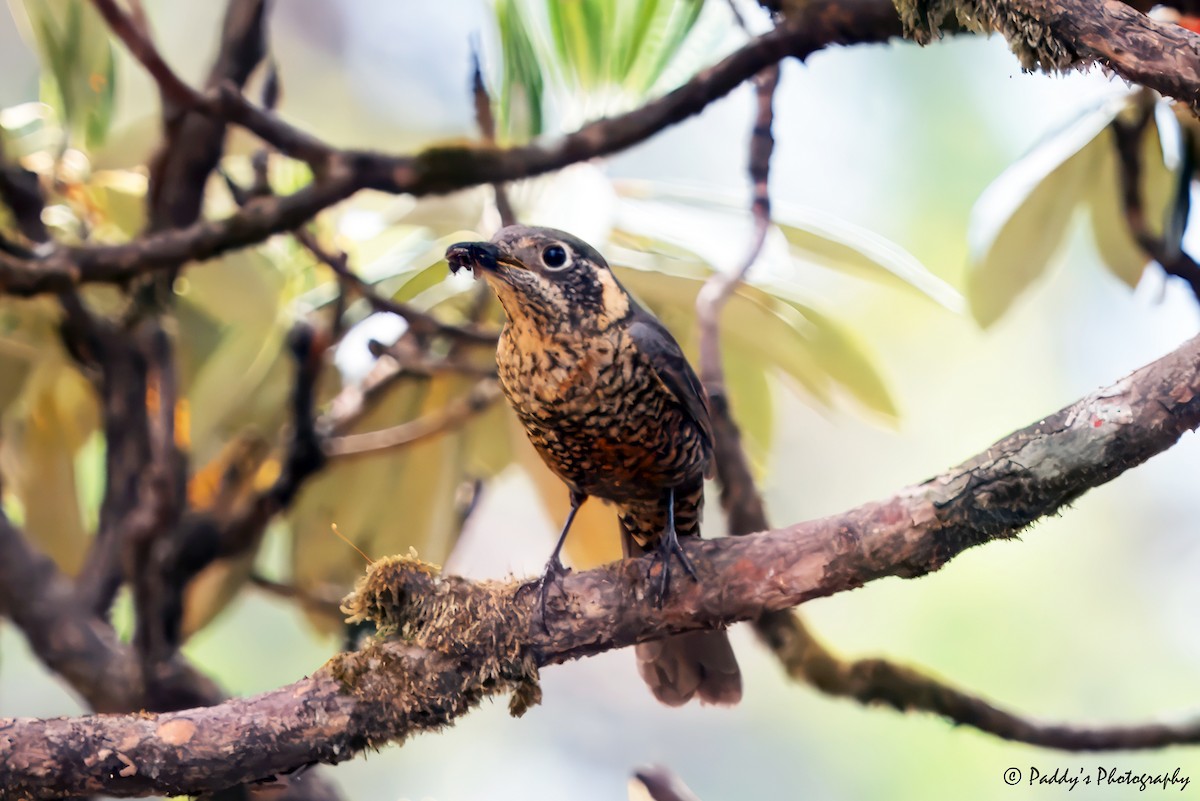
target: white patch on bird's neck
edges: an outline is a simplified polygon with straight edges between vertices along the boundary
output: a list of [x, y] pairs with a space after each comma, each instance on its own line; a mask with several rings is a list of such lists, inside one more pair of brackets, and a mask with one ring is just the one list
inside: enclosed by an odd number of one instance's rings
[[628, 315], [630, 308], [630, 302], [627, 294], [609, 270], [601, 268], [597, 268], [594, 273], [602, 288], [602, 301], [603, 311], [599, 317], [599, 330], [605, 330]]

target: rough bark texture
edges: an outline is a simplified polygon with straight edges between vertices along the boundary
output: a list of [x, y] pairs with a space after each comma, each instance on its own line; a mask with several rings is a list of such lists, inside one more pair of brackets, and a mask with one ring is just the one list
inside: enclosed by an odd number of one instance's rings
[[[993, 445], [985, 452], [939, 476], [843, 514], [756, 535], [690, 544], [686, 547], [701, 577], [697, 584], [682, 583], [660, 609], [647, 599], [646, 560], [629, 560], [566, 577], [563, 596], [554, 595], [548, 630], [538, 614], [535, 594], [519, 591], [517, 582], [473, 582], [453, 577], [439, 578], [424, 565], [402, 557], [374, 564], [348, 608], [400, 637], [335, 659], [312, 677], [276, 691], [207, 708], [158, 715], [42, 720], [0, 720], [0, 784], [18, 797], [58, 797], [100, 792], [121, 796], [208, 791], [269, 777], [315, 762], [338, 762], [367, 747], [446, 725], [488, 695], [513, 691], [516, 712], [537, 701], [536, 668], [671, 634], [751, 619], [885, 576], [915, 577], [936, 570], [964, 549], [993, 539], [1013, 536], [1029, 524], [1167, 448], [1200, 423], [1200, 340], [1197, 336], [1166, 357]], [[1173, 742], [1200, 742], [1200, 726], [1162, 726]]]

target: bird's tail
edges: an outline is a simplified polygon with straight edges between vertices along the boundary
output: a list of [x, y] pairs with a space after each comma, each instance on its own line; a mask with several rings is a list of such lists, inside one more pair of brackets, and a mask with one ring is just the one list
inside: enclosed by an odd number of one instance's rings
[[[740, 669], [725, 631], [695, 631], [636, 645], [635, 650], [640, 675], [660, 702], [670, 706], [681, 706], [696, 696], [702, 702], [721, 705], [734, 705], [742, 698], [742, 685]], [[622, 537], [626, 556], [639, 556], [650, 550], [638, 545], [623, 524]]]

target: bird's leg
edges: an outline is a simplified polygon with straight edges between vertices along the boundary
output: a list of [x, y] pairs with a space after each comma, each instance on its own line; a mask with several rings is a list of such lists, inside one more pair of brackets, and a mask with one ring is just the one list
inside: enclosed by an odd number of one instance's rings
[[659, 539], [657, 555], [662, 566], [655, 592], [655, 605], [661, 608], [669, 592], [671, 564], [671, 556], [677, 557], [685, 572], [695, 581], [699, 580], [693, 565], [680, 545], [675, 525], [675, 491], [673, 487], [669, 489], [667, 504], [667, 523]]
[[587, 498], [585, 494], [572, 490], [570, 498], [571, 507], [561, 532], [541, 578], [523, 586], [521, 589], [539, 586], [539, 604], [543, 625], [548, 634], [547, 600], [551, 584], [558, 584], [561, 590], [562, 579], [571, 571], [561, 561], [560, 554], [574, 519], [580, 507]]

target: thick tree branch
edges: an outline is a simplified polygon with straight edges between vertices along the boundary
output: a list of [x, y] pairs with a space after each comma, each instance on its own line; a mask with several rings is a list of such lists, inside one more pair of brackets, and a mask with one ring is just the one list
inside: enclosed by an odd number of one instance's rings
[[[0, 608], [28, 638], [32, 650], [48, 668], [64, 678], [96, 712], [125, 712], [144, 708], [145, 690], [139, 658], [129, 646], [121, 642], [111, 627], [93, 614], [91, 608], [79, 599], [70, 580], [59, 572], [49, 557], [37, 552], [18, 529], [0, 514]], [[214, 683], [176, 658], [160, 676], [162, 681], [173, 686], [180, 695], [187, 694], [195, 705], [222, 697]]]
[[1200, 111], [1200, 36], [1178, 25], [1156, 21], [1121, 0], [897, 0], [896, 4], [913, 38], [926, 43], [937, 34], [944, 19], [974, 30], [996, 31], [1004, 36], [1027, 70], [1059, 71], [1086, 68], [1094, 64], [1103, 65], [1125, 79], [1186, 103], [1195, 113]]
[[[546, 630], [531, 594], [518, 592], [519, 583], [473, 582], [453, 577], [438, 579], [427, 566], [402, 557], [374, 564], [351, 606], [354, 612], [404, 636], [336, 659], [312, 677], [270, 693], [217, 706], [160, 715], [0, 721], [0, 785], [37, 797], [102, 792], [122, 796], [206, 791], [266, 778], [313, 762], [338, 762], [362, 749], [446, 725], [486, 696], [513, 691], [515, 712], [538, 700], [535, 669], [670, 634], [753, 619], [887, 576], [916, 577], [938, 569], [964, 549], [995, 539], [1013, 537], [1028, 525], [1167, 448], [1200, 423], [1200, 339], [1196, 337], [1162, 359], [1003, 440], [942, 475], [846, 513], [756, 535], [687, 544], [701, 581], [681, 584], [659, 609], [648, 596], [645, 560], [629, 560], [565, 577], [562, 596], [551, 596], [555, 623]], [[1171, 734], [1153, 742], [1200, 742], [1200, 724], [1163, 728]], [[229, 752], [228, 742], [257, 745]]]

